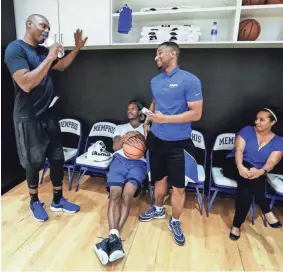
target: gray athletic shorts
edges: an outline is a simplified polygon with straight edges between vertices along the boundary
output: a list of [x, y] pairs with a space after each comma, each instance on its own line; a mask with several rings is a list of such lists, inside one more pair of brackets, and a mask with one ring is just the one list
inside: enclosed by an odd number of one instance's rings
[[64, 160], [64, 155], [63, 151], [61, 133], [58, 119], [54, 117], [46, 117], [44, 118], [29, 120], [22, 120], [14, 122], [16, 139], [17, 150], [21, 165], [26, 169], [34, 168], [41, 169], [47, 157], [49, 161], [56, 160]]

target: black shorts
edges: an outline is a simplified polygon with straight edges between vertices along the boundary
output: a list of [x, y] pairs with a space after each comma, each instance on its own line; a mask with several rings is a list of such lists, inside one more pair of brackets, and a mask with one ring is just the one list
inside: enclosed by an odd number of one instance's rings
[[152, 132], [149, 132], [147, 138], [147, 146], [149, 153], [149, 159], [151, 180], [153, 183], [162, 179], [166, 176], [168, 176], [168, 183], [177, 188], [185, 188], [185, 151], [195, 158], [195, 147], [191, 139], [182, 140], [178, 141], [165, 141], [161, 140], [155, 136]]
[[21, 165], [26, 169], [35, 168], [40, 170], [43, 166], [47, 157], [49, 161], [58, 160], [64, 160], [64, 155], [63, 151], [61, 133], [58, 119], [55, 117], [49, 117], [51, 116], [42, 118], [29, 120], [22, 119], [14, 122], [16, 139], [17, 150]]

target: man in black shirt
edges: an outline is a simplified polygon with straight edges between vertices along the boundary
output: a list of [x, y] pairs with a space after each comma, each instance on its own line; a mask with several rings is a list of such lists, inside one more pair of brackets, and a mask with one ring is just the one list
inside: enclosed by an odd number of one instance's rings
[[77, 30], [75, 34], [75, 47], [67, 56], [62, 59], [58, 60], [58, 53], [63, 49], [61, 45], [55, 44], [49, 49], [41, 45], [50, 32], [50, 25], [48, 21], [44, 16], [36, 14], [31, 14], [26, 22], [26, 32], [23, 40], [16, 40], [10, 43], [7, 48], [5, 54], [5, 61], [12, 76], [15, 88], [14, 122], [18, 154], [19, 156], [21, 165], [26, 169], [26, 175], [31, 199], [29, 208], [34, 218], [38, 221], [46, 221], [48, 216], [44, 208], [44, 203], [40, 202], [38, 198], [38, 193], [39, 171], [43, 166], [47, 156], [50, 163], [50, 175], [53, 185], [53, 190], [54, 196], [50, 208], [53, 211], [62, 211], [73, 213], [79, 211], [80, 207], [73, 203], [68, 202], [62, 195], [62, 188], [64, 156], [61, 139], [61, 134], [58, 119], [54, 111], [53, 106], [56, 101], [56, 97], [52, 81], [51, 74], [52, 70], [57, 70], [62, 71], [68, 67], [77, 55], [79, 51], [85, 44], [87, 38], [82, 39], [82, 30]]

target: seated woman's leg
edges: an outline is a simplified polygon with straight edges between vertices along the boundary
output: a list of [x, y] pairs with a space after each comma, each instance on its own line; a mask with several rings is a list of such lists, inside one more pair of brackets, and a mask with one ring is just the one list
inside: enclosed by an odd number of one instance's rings
[[231, 158], [227, 158], [224, 160], [223, 167], [223, 173], [225, 177], [238, 181], [239, 179], [243, 179], [242, 178], [239, 174], [239, 172], [236, 165], [234, 156]]
[[[239, 173], [235, 162], [235, 158], [227, 158], [223, 166], [223, 171], [225, 176], [231, 179], [236, 180], [238, 185], [236, 198], [235, 205], [235, 214], [233, 222], [233, 226], [231, 232], [231, 233], [239, 237], [240, 233], [240, 228], [245, 220], [252, 202], [253, 191], [251, 187], [251, 180], [243, 178]], [[251, 166], [250, 164], [244, 161], [243, 164], [245, 167], [250, 168]]]
[[235, 214], [233, 222], [233, 226], [240, 229], [240, 228], [242, 224], [245, 220], [252, 202], [252, 192], [249, 185], [249, 180], [246, 180], [247, 184], [243, 184], [243, 182], [238, 183], [237, 193], [236, 197], [235, 206]]

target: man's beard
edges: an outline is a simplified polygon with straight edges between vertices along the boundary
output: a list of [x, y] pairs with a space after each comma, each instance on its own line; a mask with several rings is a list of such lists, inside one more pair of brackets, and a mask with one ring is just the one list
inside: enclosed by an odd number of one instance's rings
[[128, 117], [129, 122], [130, 121], [135, 120], [139, 120], [139, 116], [135, 116], [137, 117]]

